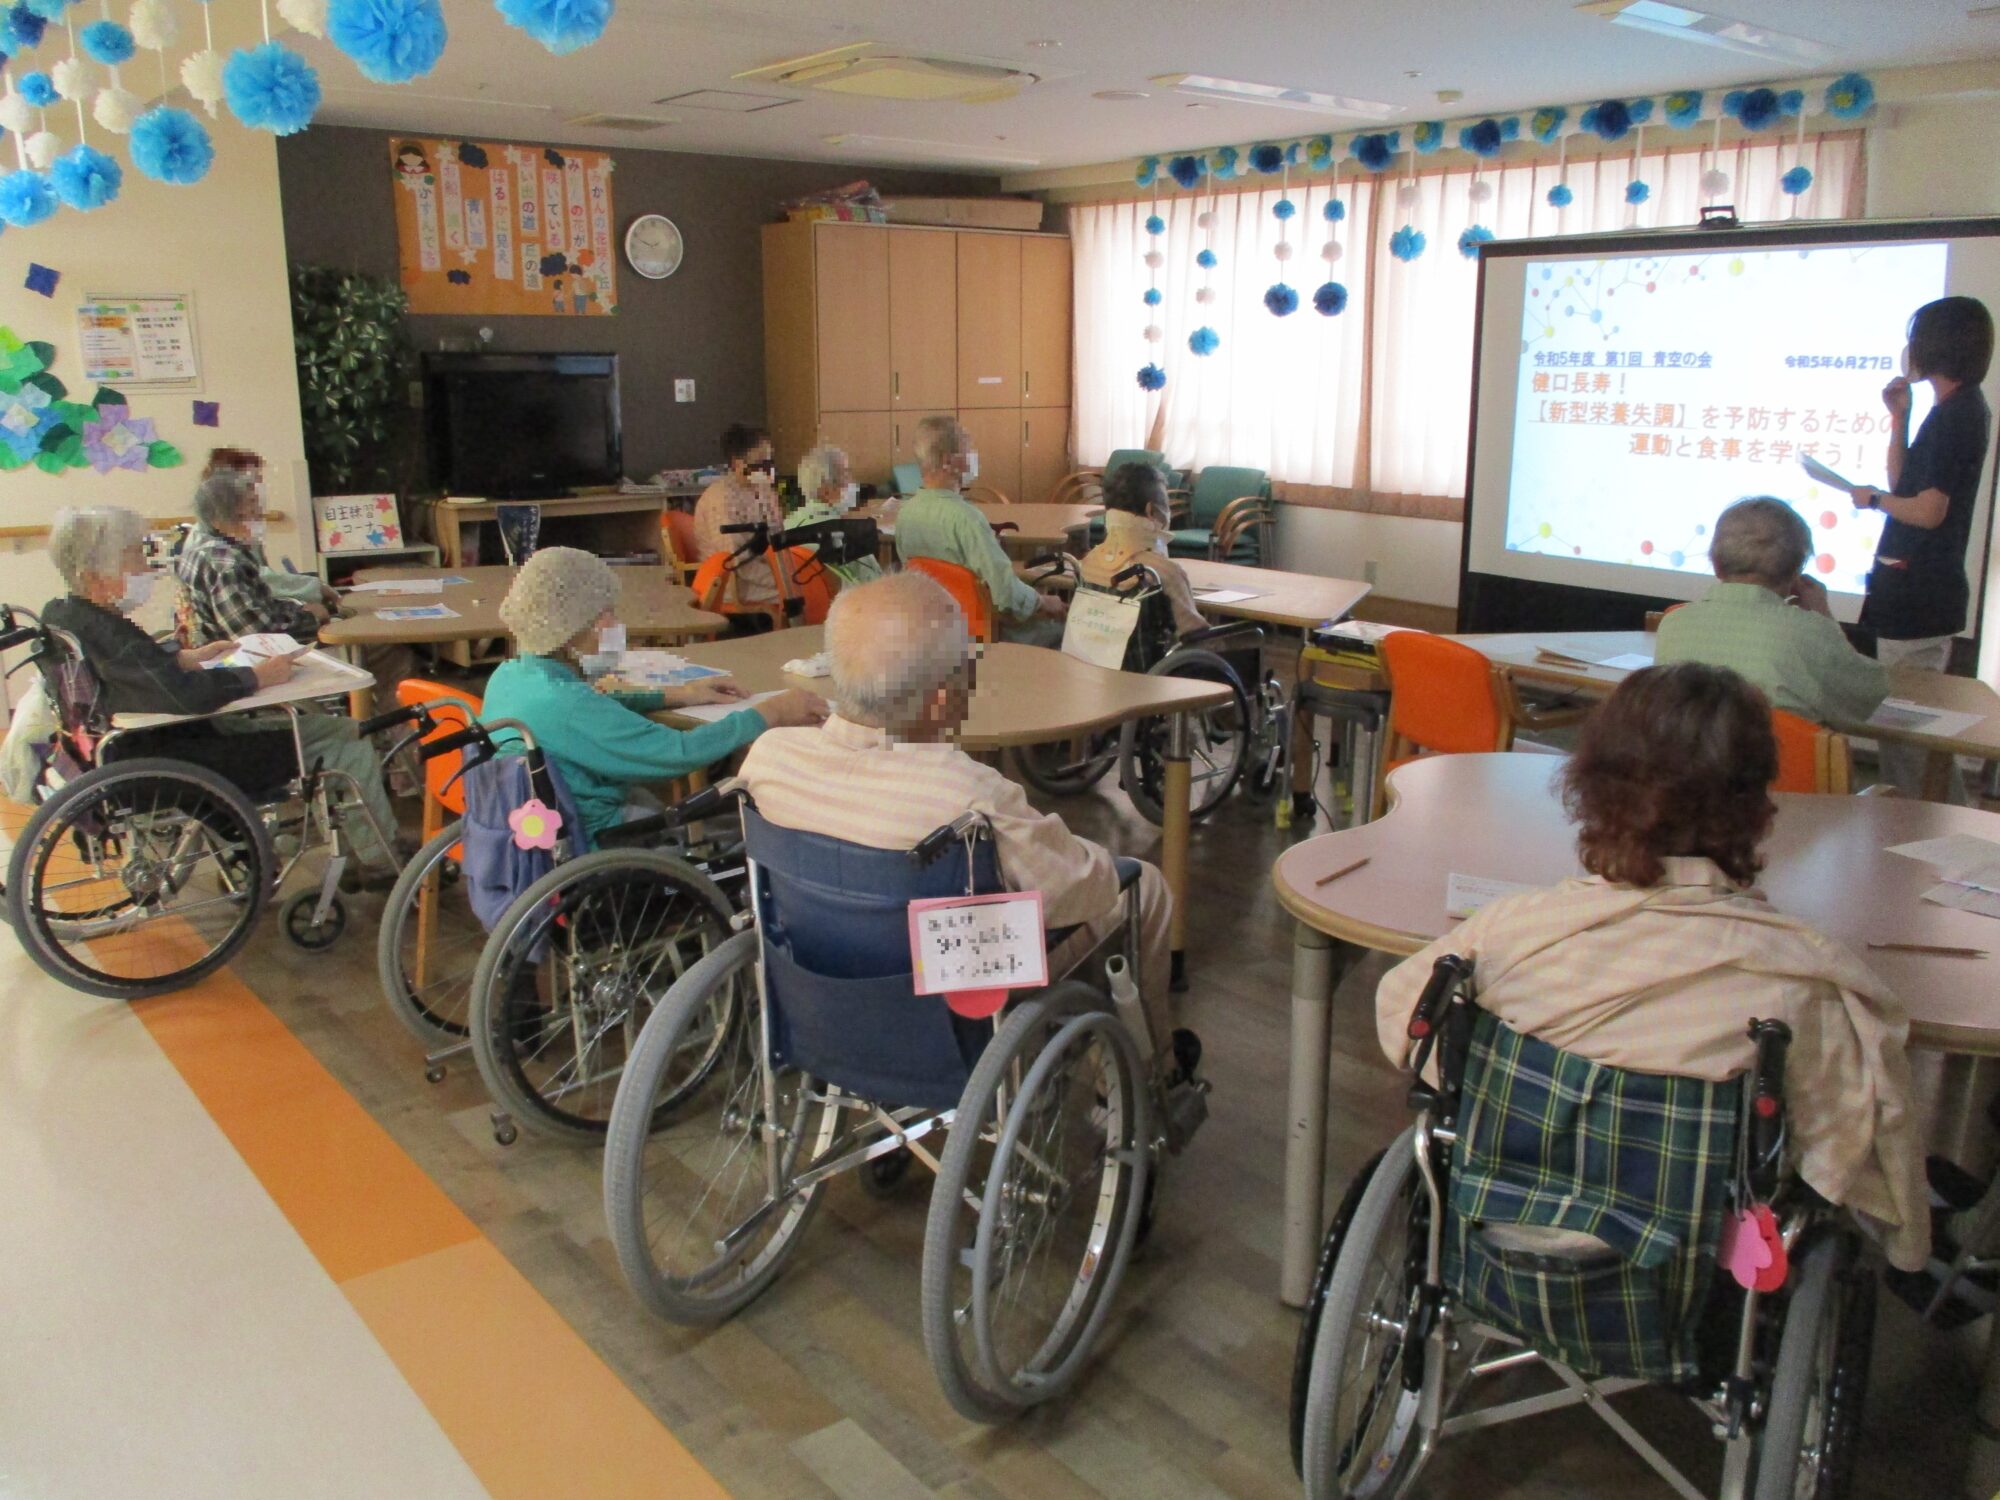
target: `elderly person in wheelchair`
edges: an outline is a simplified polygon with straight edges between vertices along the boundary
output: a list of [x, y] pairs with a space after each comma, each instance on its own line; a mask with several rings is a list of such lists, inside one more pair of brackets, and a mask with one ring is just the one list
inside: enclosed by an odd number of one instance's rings
[[[1873, 1242], [1899, 1268], [1923, 1264], [1930, 1232], [1917, 1124], [1910, 1114], [1905, 1015], [1897, 997], [1853, 955], [1772, 906], [1753, 884], [1775, 809], [1767, 790], [1777, 768], [1767, 700], [1727, 669], [1686, 663], [1634, 673], [1587, 723], [1563, 778], [1587, 877], [1497, 900], [1383, 978], [1376, 1004], [1383, 1050], [1418, 1074], [1410, 1098], [1421, 1120], [1363, 1172], [1337, 1215], [1302, 1335], [1294, 1392], [1294, 1448], [1311, 1497], [1408, 1494], [1439, 1436], [1585, 1401], [1685, 1497], [1703, 1494], [1600, 1398], [1644, 1384], [1668, 1383], [1693, 1399], [1725, 1441], [1724, 1500], [1842, 1495], [1851, 1469], [1873, 1312]], [[1476, 1378], [1540, 1362], [1569, 1389], [1452, 1415]]]

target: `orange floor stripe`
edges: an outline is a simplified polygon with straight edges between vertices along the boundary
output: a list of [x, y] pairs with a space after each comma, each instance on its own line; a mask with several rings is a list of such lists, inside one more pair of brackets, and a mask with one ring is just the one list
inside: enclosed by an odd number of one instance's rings
[[498, 1500], [546, 1500], [551, 1494], [597, 1497], [672, 1496], [676, 1500], [725, 1500], [727, 1494], [532, 1286], [240, 980], [225, 970], [182, 992], [133, 1007], [157, 1043], [364, 1321], [471, 1468]]

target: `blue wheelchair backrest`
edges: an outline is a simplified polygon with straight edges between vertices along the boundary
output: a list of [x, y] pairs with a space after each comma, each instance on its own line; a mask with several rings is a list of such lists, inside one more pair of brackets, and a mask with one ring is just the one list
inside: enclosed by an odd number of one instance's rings
[[[484, 927], [490, 930], [515, 899], [557, 864], [559, 853], [583, 848], [584, 820], [559, 772], [537, 752], [498, 755], [483, 761], [468, 761], [461, 775], [465, 790], [462, 867], [472, 908]], [[556, 851], [518, 847], [507, 815], [535, 796], [557, 809], [563, 821]]]
[[956, 841], [928, 866], [919, 866], [908, 852], [877, 849], [775, 825], [744, 804], [745, 849], [752, 863], [775, 1058], [847, 1092], [886, 1105], [947, 1109], [956, 1105], [993, 1024], [957, 1017], [939, 997], [914, 994], [907, 909], [911, 900], [1004, 890], [992, 840]]

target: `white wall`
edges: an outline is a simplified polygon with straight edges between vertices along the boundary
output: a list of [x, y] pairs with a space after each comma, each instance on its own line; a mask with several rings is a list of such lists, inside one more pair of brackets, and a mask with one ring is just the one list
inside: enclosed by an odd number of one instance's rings
[[1449, 606], [1456, 602], [1462, 528], [1456, 523], [1287, 505], [1279, 507], [1277, 552], [1281, 569], [1356, 579], [1366, 579], [1371, 562], [1375, 569], [1374, 585], [1377, 595], [1400, 600]]
[[[270, 504], [289, 518], [272, 533], [271, 551], [310, 567], [311, 544], [296, 528], [307, 499], [274, 140], [224, 119], [210, 125], [217, 155], [208, 176], [193, 186], [166, 186], [142, 177], [128, 165], [119, 199], [89, 214], [63, 210], [34, 229], [9, 228], [0, 243], [0, 322], [25, 340], [49, 341], [58, 351], [53, 371], [82, 402], [94, 393], [83, 380], [74, 310], [88, 294], [193, 292], [205, 400], [220, 402], [220, 427], [194, 426], [191, 393], [129, 391], [135, 415], [154, 419], [158, 435], [183, 451], [183, 467], [100, 475], [85, 467], [50, 476], [30, 467], [0, 475], [0, 525], [45, 525], [62, 506], [117, 503], [151, 517], [188, 514], [193, 487], [211, 446], [251, 447], [266, 456]], [[0, 599], [39, 608], [60, 587], [41, 540], [0, 543]], [[23, 283], [31, 260], [62, 272], [53, 300], [26, 290]]]

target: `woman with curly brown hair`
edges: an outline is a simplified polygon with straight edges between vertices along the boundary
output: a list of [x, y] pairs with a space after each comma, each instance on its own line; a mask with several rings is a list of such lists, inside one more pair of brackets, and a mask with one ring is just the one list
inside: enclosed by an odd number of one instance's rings
[[1378, 1033], [1386, 1054], [1399, 1064], [1408, 1054], [1408, 1019], [1438, 957], [1453, 953], [1472, 960], [1479, 1005], [1511, 1028], [1604, 1066], [1720, 1081], [1741, 1073], [1754, 1061], [1746, 1027], [1752, 1018], [1782, 1018], [1794, 1031], [1786, 1072], [1792, 1147], [1802, 1177], [1821, 1194], [1880, 1223], [1890, 1260], [1907, 1270], [1921, 1267], [1929, 1240], [1921, 1146], [1910, 1110], [1904, 1008], [1889, 986], [1842, 946], [1776, 909], [1753, 884], [1776, 809], [1768, 792], [1777, 762], [1767, 700], [1724, 667], [1682, 663], [1636, 672], [1587, 721], [1561, 779], [1565, 804], [1577, 824], [1582, 877], [1497, 900], [1386, 975], [1377, 992]]

